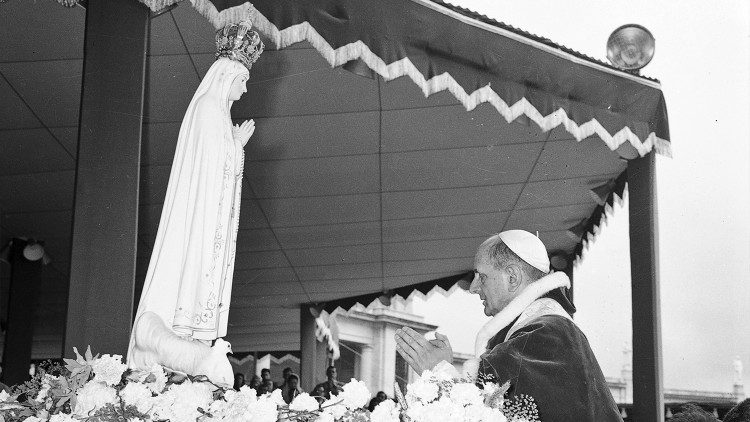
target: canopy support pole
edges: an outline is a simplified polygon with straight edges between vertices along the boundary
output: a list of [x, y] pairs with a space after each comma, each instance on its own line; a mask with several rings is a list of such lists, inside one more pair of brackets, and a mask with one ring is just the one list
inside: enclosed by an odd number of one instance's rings
[[42, 279], [42, 260], [30, 261], [23, 256], [23, 250], [28, 245], [27, 241], [19, 238], [14, 238], [10, 247], [8, 259], [11, 265], [10, 283], [8, 296], [7, 325], [5, 336], [3, 358], [3, 381], [8, 385], [16, 385], [28, 380], [32, 354], [32, 348], [36, 315], [38, 311], [36, 306]]
[[129, 0], [96, 0], [87, 2], [82, 90], [77, 159], [69, 295], [63, 355], [70, 355], [74, 346], [84, 350], [90, 344], [94, 353], [126, 354], [133, 315], [138, 216], [140, 163], [146, 60], [149, 26], [149, 10], [142, 4]]
[[662, 365], [658, 253], [658, 237], [655, 164], [655, 153], [651, 152], [647, 156], [628, 161], [628, 172], [632, 306], [633, 366], [633, 420], [661, 422], [665, 420], [662, 378]]

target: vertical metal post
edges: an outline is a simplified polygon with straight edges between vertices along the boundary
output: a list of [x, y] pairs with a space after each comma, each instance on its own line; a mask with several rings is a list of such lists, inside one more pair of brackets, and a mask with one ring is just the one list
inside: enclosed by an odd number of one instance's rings
[[11, 265], [6, 336], [4, 341], [3, 364], [3, 374], [5, 383], [9, 385], [21, 384], [29, 378], [35, 317], [36, 300], [40, 290], [42, 271], [42, 261], [29, 261], [22, 255], [27, 243], [24, 239], [13, 239], [9, 252], [9, 261]]
[[69, 294], [64, 349], [64, 355], [70, 355], [74, 346], [82, 349], [91, 344], [93, 352], [126, 354], [132, 320], [134, 294], [140, 161], [146, 57], [149, 26], [149, 10], [141, 3], [131, 0], [91, 0], [87, 3], [82, 91], [77, 160]]
[[662, 363], [658, 253], [658, 235], [655, 170], [655, 153], [651, 152], [647, 156], [628, 161], [628, 177], [632, 303], [633, 367], [633, 420], [662, 422], [665, 418], [662, 379]]

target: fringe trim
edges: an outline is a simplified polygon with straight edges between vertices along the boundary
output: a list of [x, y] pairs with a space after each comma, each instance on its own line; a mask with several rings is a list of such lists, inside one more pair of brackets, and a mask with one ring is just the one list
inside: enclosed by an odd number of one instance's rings
[[[357, 41], [334, 50], [328, 42], [307, 22], [302, 23], [280, 30], [248, 2], [219, 12], [210, 0], [190, 0], [193, 7], [217, 29], [248, 18], [259, 32], [263, 33], [278, 50], [300, 42], [307, 41], [325, 58], [332, 67], [340, 66], [351, 60], [360, 59], [387, 81], [406, 75], [421, 89], [425, 97], [446, 90], [462, 103], [467, 111], [471, 111], [479, 105], [486, 102], [494, 106], [508, 123], [524, 115], [534, 122], [545, 132], [562, 125], [578, 142], [595, 134], [606, 143], [609, 149], [614, 150], [624, 143], [630, 143], [642, 157], [654, 149], [657, 153], [672, 158], [671, 144], [668, 140], [660, 138], [652, 132], [643, 141], [626, 126], [614, 134], [610, 134], [595, 118], [580, 125], [569, 118], [565, 110], [561, 108], [545, 117], [530, 103], [524, 98], [510, 106], [488, 85], [468, 94], [449, 73], [443, 73], [427, 81], [407, 57], [388, 65], [368, 48], [362, 41]], [[163, 8], [176, 0], [141, 0], [153, 10]]]
[[[592, 231], [588, 231], [581, 241], [582, 246], [581, 251], [575, 258], [573, 262], [574, 269], [577, 269], [582, 263], [585, 258], [585, 255], [595, 242], [602, 230], [602, 228], [615, 213], [616, 207], [607, 202], [604, 204], [604, 211], [601, 216], [601, 220], [597, 224], [593, 226]], [[613, 203], [622, 208], [628, 193], [627, 182], [621, 196], [615, 190], [612, 193], [614, 199]]]
[[157, 12], [165, 8], [182, 1], [183, 0], [139, 0], [144, 4], [153, 12]]
[[[464, 290], [456, 282], [452, 287], [446, 290], [437, 285], [425, 294], [415, 288], [406, 298], [399, 295], [394, 295], [391, 299], [392, 303], [398, 303], [402, 305], [406, 305], [408, 301], [412, 300], [414, 297], [418, 297], [424, 300], [428, 300], [432, 297], [438, 294], [447, 297], [458, 289]], [[363, 311], [370, 310], [381, 305], [378, 298], [369, 303], [363, 303], [359, 302], [355, 304], [348, 309], [345, 309], [339, 306], [334, 310], [330, 312], [331, 315], [338, 314], [349, 314], [358, 311]]]

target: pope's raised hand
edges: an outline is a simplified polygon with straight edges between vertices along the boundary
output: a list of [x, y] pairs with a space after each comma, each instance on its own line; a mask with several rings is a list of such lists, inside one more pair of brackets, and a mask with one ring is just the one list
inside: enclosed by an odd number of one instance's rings
[[436, 333], [436, 339], [428, 341], [426, 338], [407, 326], [396, 331], [396, 348], [399, 353], [412, 368], [419, 374], [428, 369], [432, 369], [439, 363], [444, 360], [451, 363], [453, 354], [452, 349], [447, 337], [439, 333]]
[[247, 143], [254, 132], [255, 128], [255, 123], [253, 119], [244, 121], [241, 125], [234, 125], [232, 130], [234, 139], [242, 143], [243, 148]]

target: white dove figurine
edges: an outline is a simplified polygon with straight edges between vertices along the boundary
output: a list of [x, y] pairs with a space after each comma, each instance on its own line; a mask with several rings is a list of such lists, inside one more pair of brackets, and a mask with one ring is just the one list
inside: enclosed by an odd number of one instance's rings
[[207, 357], [200, 363], [196, 369], [196, 374], [205, 375], [214, 383], [229, 386], [233, 385], [233, 371], [226, 354], [232, 354], [231, 344], [223, 339], [218, 337], [215, 341]]

